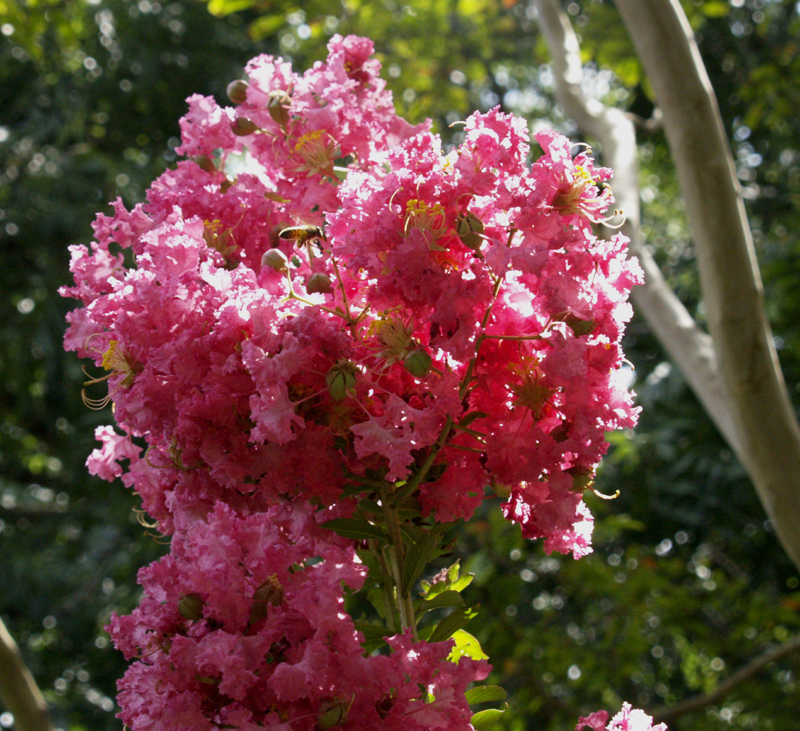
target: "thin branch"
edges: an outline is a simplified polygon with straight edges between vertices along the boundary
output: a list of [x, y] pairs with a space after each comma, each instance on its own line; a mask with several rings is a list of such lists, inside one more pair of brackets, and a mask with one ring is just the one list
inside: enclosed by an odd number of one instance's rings
[[635, 125], [629, 114], [586, 97], [580, 85], [583, 75], [579, 42], [567, 15], [556, 0], [536, 0], [539, 17], [539, 26], [550, 51], [557, 88], [557, 97], [567, 114], [574, 118], [585, 133], [596, 138], [602, 145], [603, 161], [614, 170], [613, 188], [617, 207], [622, 209], [627, 219], [620, 230], [630, 239], [630, 251], [639, 261], [645, 273], [645, 285], [634, 289], [632, 295], [636, 309], [643, 315], [734, 452], [739, 454], [738, 440], [728, 405], [727, 398], [719, 378], [716, 357], [710, 336], [699, 328], [689, 313], [667, 284], [657, 264], [643, 242], [640, 225], [639, 176]]
[[616, 4], [650, 80], [663, 115], [663, 123], [692, 227], [705, 307], [719, 375], [736, 436], [732, 444], [749, 475], [782, 544], [796, 565], [800, 569], [800, 428], [782, 375], [764, 308], [763, 289], [734, 163], [717, 103], [690, 26], [678, 0], [617, 0]]
[[771, 663], [788, 654], [800, 650], [800, 635], [796, 635], [786, 642], [763, 653], [718, 684], [712, 692], [692, 697], [670, 706], [662, 706], [651, 712], [655, 721], [662, 722], [670, 721], [686, 713], [706, 707], [722, 699], [737, 686], [743, 683]]
[[0, 619], [0, 702], [13, 714], [15, 726], [19, 731], [53, 731], [53, 726], [43, 697], [24, 661], [17, 645]]

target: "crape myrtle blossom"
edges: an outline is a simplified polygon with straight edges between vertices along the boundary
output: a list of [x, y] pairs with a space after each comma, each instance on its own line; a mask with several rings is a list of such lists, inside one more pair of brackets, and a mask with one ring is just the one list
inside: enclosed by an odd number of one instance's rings
[[145, 596], [130, 617], [112, 617], [110, 629], [114, 643], [133, 663], [119, 684], [122, 720], [133, 729], [212, 729], [230, 725], [242, 729], [273, 728], [300, 731], [344, 725], [352, 730], [470, 729], [470, 710], [463, 696], [469, 683], [487, 676], [489, 664], [462, 656], [457, 663], [447, 660], [454, 642], [424, 643], [400, 635], [390, 640], [391, 654], [365, 657], [354, 624], [344, 611], [343, 587], [359, 588], [365, 573], [349, 542], [316, 525], [319, 517], [311, 508], [284, 503], [245, 517], [220, 502], [205, 518], [177, 514], [171, 554], [139, 571]]
[[623, 707], [615, 717], [608, 723], [608, 713], [604, 710], [593, 713], [586, 717], [581, 717], [575, 731], [583, 731], [587, 728], [593, 731], [667, 731], [667, 726], [662, 723], [653, 726], [651, 717], [639, 709], [632, 709], [629, 703], [623, 703]]
[[133, 488], [163, 534], [172, 535], [172, 554], [140, 572], [145, 598], [131, 616], [112, 619], [114, 643], [135, 662], [120, 684], [121, 717], [134, 731], [188, 728], [470, 729], [465, 689], [489, 671], [484, 662], [449, 659], [453, 642], [418, 642], [411, 626], [387, 639], [386, 653], [363, 657], [362, 638], [343, 607], [343, 592], [359, 589], [366, 573], [349, 540], [319, 526], [326, 520], [356, 516], [359, 494], [401, 493], [429, 524], [470, 518], [489, 486], [505, 500], [501, 509], [530, 538], [544, 538], [546, 550], [582, 556], [591, 551], [592, 517], [581, 499], [606, 448], [605, 431], [634, 426], [637, 412], [621, 375], [623, 326], [632, 317], [627, 294], [642, 276], [621, 235], [599, 240], [592, 230], [611, 202], [609, 172], [554, 131], [535, 135], [543, 154], [531, 164], [527, 123], [494, 109], [467, 119], [461, 144], [446, 154], [427, 123], [414, 127], [396, 115], [367, 38], [332, 38], [327, 59], [300, 76], [282, 59], [258, 56], [228, 91], [236, 107], [224, 108], [208, 97], [193, 96], [181, 125], [183, 160], [152, 183], [146, 201], [128, 210], [119, 200], [95, 221], [92, 245], [70, 247], [75, 286], [61, 289], [83, 305], [69, 314], [65, 345], [103, 370], [84, 393], [89, 406], [112, 405], [121, 434], [106, 426], [96, 430], [101, 446], [88, 459], [90, 472]]
[[[154, 183], [145, 204], [99, 217], [92, 251], [74, 246], [72, 267], [81, 282], [64, 293], [82, 298], [86, 308], [71, 313], [67, 345], [107, 368], [118, 423], [132, 435], [146, 437], [150, 464], [207, 472], [217, 490], [207, 488], [210, 501], [232, 492], [302, 496], [332, 503], [345, 483], [345, 472], [383, 471], [389, 481], [406, 480], [433, 452], [437, 453], [418, 494], [423, 510], [445, 520], [470, 517], [489, 482], [509, 498], [503, 510], [530, 537], [545, 537], [547, 550], [589, 552], [591, 521], [580, 497], [606, 447], [605, 431], [633, 425], [636, 412], [618, 374], [622, 328], [631, 315], [626, 294], [640, 276], [620, 237], [605, 242], [592, 235], [591, 225], [611, 194], [595, 185], [610, 176], [584, 155], [572, 159], [565, 139], [549, 131], [536, 136], [545, 154], [529, 168], [526, 124], [496, 110], [468, 119], [463, 143], [446, 157], [434, 135], [387, 119], [386, 92], [370, 88], [372, 62], [360, 62], [360, 42], [333, 40], [331, 60], [296, 78], [283, 63], [263, 58], [252, 61], [247, 100], [228, 116], [247, 113], [258, 126], [248, 135], [224, 136], [210, 103], [192, 107], [184, 147], [191, 152], [205, 133], [215, 138], [221, 160], [249, 144], [252, 171], [230, 179], [223, 168], [185, 160]], [[300, 171], [292, 157], [311, 120], [355, 159], [340, 185], [327, 167]], [[298, 213], [294, 190], [299, 178], [331, 193], [324, 216], [315, 208]], [[276, 236], [285, 227], [325, 219], [324, 237], [302, 244]], [[287, 95], [286, 118], [250, 107], [278, 89]], [[132, 248], [137, 268], [124, 269], [118, 248]], [[380, 150], [356, 142], [375, 126]], [[358, 74], [347, 76], [348, 44], [354, 45]], [[198, 110], [207, 109], [208, 130]]]

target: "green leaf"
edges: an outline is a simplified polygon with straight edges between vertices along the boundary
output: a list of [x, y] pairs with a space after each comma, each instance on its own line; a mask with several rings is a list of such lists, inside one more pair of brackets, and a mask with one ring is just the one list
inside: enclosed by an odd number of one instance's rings
[[477, 613], [473, 608], [463, 608], [456, 610], [442, 620], [434, 629], [429, 638], [429, 642], [436, 642], [448, 639], [456, 632], [464, 627]]
[[376, 584], [367, 588], [367, 599], [382, 619], [386, 619], [387, 616], [383, 590], [380, 585]]
[[457, 591], [446, 591], [429, 600], [425, 600], [417, 604], [416, 613], [418, 618], [427, 612], [440, 608], [449, 607], [456, 608], [465, 606], [464, 600]]
[[361, 561], [368, 569], [369, 573], [380, 572], [380, 564], [378, 558], [371, 551], [363, 549], [359, 549], [355, 552]]
[[456, 581], [452, 584], [450, 588], [454, 591], [459, 592], [463, 591], [469, 584], [471, 584], [474, 578], [474, 574], [469, 573], [462, 576]]
[[341, 494], [343, 498], [344, 497], [356, 495], [366, 492], [370, 491], [369, 487], [362, 484], [354, 483], [349, 483], [344, 486]]
[[457, 561], [447, 569], [447, 581], [448, 585], [451, 585], [458, 580], [460, 573], [460, 561]]
[[504, 713], [506, 709], [488, 709], [474, 714], [472, 717], [470, 722], [473, 728], [477, 731], [484, 731], [490, 728], [492, 723], [498, 720], [500, 716]]
[[403, 508], [397, 508], [396, 511], [398, 518], [402, 521], [407, 520], [409, 521], [421, 517], [421, 512], [419, 509]]
[[358, 502], [358, 506], [361, 510], [369, 513], [374, 515], [383, 516], [383, 509], [376, 501], [368, 499], [363, 499]]
[[388, 633], [386, 628], [382, 625], [366, 622], [354, 622], [355, 628], [363, 634], [366, 640], [370, 640], [383, 639]]
[[474, 578], [474, 574], [466, 574], [459, 577], [460, 569], [460, 562], [456, 561], [452, 566], [447, 569], [445, 580], [438, 580], [432, 583], [425, 581], [421, 581], [421, 591], [423, 596], [427, 599], [431, 599], [446, 591], [452, 590], [459, 592], [468, 586]]
[[451, 661], [457, 663], [460, 658], [465, 656], [477, 660], [488, 659], [488, 655], [483, 650], [478, 640], [472, 634], [460, 629], [453, 633], [453, 638], [456, 644], [448, 657]]
[[475, 411], [467, 414], [462, 420], [457, 423], [457, 426], [463, 427], [467, 427], [471, 423], [477, 419], [486, 417], [488, 414], [479, 411]]
[[402, 585], [402, 593], [407, 594], [422, 571], [432, 558], [436, 550], [438, 542], [438, 536], [433, 530], [423, 534], [422, 538], [410, 545], [406, 554], [403, 568]]
[[419, 526], [413, 525], [414, 524], [401, 523], [399, 527], [405, 543], [410, 548], [423, 539], [425, 533], [424, 529]]
[[211, 0], [208, 4], [208, 9], [211, 14], [219, 17], [223, 17], [230, 14], [250, 7], [254, 4], [253, 0]]
[[486, 685], [473, 688], [466, 692], [465, 696], [467, 701], [470, 705], [474, 705], [486, 702], [500, 701], [507, 699], [507, 694], [505, 690], [499, 686], [491, 685]]
[[361, 644], [365, 654], [370, 654], [385, 644], [385, 638], [389, 633], [384, 625], [359, 621], [354, 623], [356, 629], [364, 635], [364, 642]]
[[[248, 29], [250, 35], [255, 41], [259, 41], [278, 32], [281, 27], [285, 26], [286, 22], [285, 17], [282, 13], [275, 15], [263, 15], [257, 18], [250, 24]], [[211, 0], [224, 3], [229, 0]], [[256, 3], [250, 2], [251, 6]]]
[[704, 15], [709, 18], [718, 18], [727, 16], [731, 10], [728, 2], [723, 2], [720, 0], [714, 0], [711, 2], [707, 2], [702, 5], [700, 9], [703, 14]]
[[380, 528], [366, 521], [353, 518], [336, 518], [321, 524], [343, 537], [355, 540], [361, 540], [376, 539], [382, 541], [387, 541], [386, 533]]

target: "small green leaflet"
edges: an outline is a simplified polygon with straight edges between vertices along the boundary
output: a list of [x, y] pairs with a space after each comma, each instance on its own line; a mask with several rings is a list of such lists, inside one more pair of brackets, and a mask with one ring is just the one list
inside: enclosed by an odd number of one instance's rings
[[437, 549], [439, 536], [432, 530], [423, 535], [422, 539], [412, 544], [409, 548], [405, 558], [405, 562], [402, 579], [404, 592], [408, 592], [411, 588], [421, 572], [429, 562]]
[[336, 518], [322, 524], [323, 526], [332, 530], [340, 536], [354, 540], [362, 540], [375, 539], [383, 541], [387, 541], [387, 536], [384, 530], [364, 520], [353, 518]]
[[475, 705], [486, 702], [506, 700], [507, 695], [506, 691], [499, 686], [491, 685], [474, 687], [465, 693], [466, 701], [471, 705]]
[[420, 586], [423, 596], [427, 599], [432, 599], [436, 596], [446, 591], [453, 590], [451, 591], [461, 592], [473, 581], [473, 574], [466, 574], [460, 577], [460, 562], [456, 561], [452, 566], [448, 568], [446, 575], [446, 579], [432, 583], [425, 581], [420, 582]]
[[363, 634], [365, 639], [362, 645], [365, 654], [368, 655], [385, 644], [384, 638], [387, 634], [386, 628], [380, 625], [364, 622], [355, 622], [355, 628]]
[[471, 724], [476, 731], [486, 731], [491, 728], [491, 726], [505, 711], [505, 709], [501, 710], [497, 709], [488, 709], [474, 714], [471, 719]]
[[435, 609], [444, 608], [457, 608], [465, 606], [465, 602], [458, 592], [449, 590], [437, 595], [432, 599], [423, 601], [415, 604], [415, 610], [418, 618], [427, 612]]
[[[448, 657], [450, 661], [457, 663], [461, 657], [465, 656], [477, 660], [488, 659], [488, 655], [483, 651], [478, 640], [471, 634], [461, 629], [453, 633], [452, 637], [455, 641], [455, 646]], [[505, 698], [505, 694], [502, 698], [487, 698], [483, 700], [501, 700]], [[468, 697], [468, 702], [472, 703], [483, 702], [481, 701], [471, 701]], [[480, 688], [476, 688], [469, 692], [480, 690]], [[485, 688], [498, 686], [482, 686]]]
[[466, 625], [477, 613], [474, 609], [466, 607], [456, 610], [442, 620], [435, 628], [428, 639], [431, 642], [439, 642], [450, 638], [456, 632]]

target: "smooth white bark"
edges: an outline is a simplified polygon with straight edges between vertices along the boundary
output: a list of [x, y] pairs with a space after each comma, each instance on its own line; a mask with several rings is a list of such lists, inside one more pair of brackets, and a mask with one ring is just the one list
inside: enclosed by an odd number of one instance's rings
[[710, 334], [703, 332], [673, 294], [642, 242], [639, 226], [639, 192], [634, 124], [620, 111], [585, 98], [580, 88], [581, 68], [578, 41], [557, 0], [537, 0], [541, 28], [552, 54], [560, 102], [587, 134], [594, 136], [603, 144], [604, 162], [615, 169], [614, 191], [627, 219], [623, 231], [631, 240], [631, 252], [638, 257], [646, 273], [646, 284], [634, 293], [634, 301], [750, 475], [762, 502], [786, 551], [800, 569], [800, 432], [779, 366], [763, 304], [763, 292], [750, 233], [728, 144], [714, 94], [689, 26], [677, 0], [617, 0], [618, 7], [657, 97], [693, 233]]
[[54, 731], [45, 702], [39, 689], [24, 662], [18, 647], [0, 619], [0, 701], [6, 709], [13, 714], [15, 727], [21, 731]]
[[582, 67], [578, 40], [567, 17], [556, 0], [536, 0], [539, 16], [539, 25], [550, 51], [557, 84], [558, 101], [583, 130], [602, 144], [604, 163], [614, 170], [612, 185], [616, 200], [615, 207], [623, 212], [626, 221], [620, 229], [630, 240], [630, 251], [639, 261], [645, 273], [646, 284], [633, 290], [634, 306], [646, 319], [727, 441], [738, 455], [738, 442], [717, 370], [716, 357], [710, 337], [698, 327], [689, 313], [667, 284], [653, 257], [644, 246], [640, 226], [638, 163], [635, 128], [631, 119], [621, 111], [585, 97], [581, 90]]

